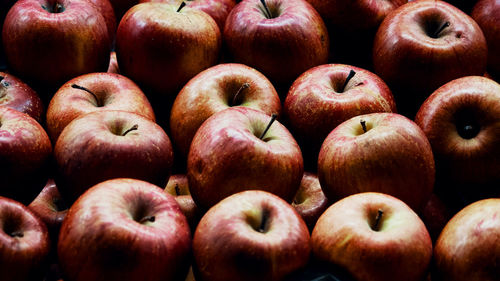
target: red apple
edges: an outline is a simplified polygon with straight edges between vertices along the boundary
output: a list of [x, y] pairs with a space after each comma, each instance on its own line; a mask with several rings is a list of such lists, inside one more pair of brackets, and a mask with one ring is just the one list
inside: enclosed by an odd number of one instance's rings
[[191, 228], [194, 231], [202, 215], [201, 211], [199, 210], [190, 193], [189, 188], [188, 179], [185, 174], [175, 174], [170, 176], [164, 191], [175, 197], [176, 200], [180, 207], [182, 212], [186, 217]]
[[72, 79], [61, 86], [50, 101], [47, 111], [47, 131], [53, 142], [55, 142], [62, 131], [71, 121], [80, 116], [90, 112], [112, 110], [118, 110], [127, 111], [139, 114], [155, 122], [155, 115], [148, 99], [139, 87], [131, 80], [123, 75], [111, 73], [100, 72], [85, 74]]
[[72, 205], [63, 223], [59, 237], [58, 250], [59, 262], [67, 280], [83, 281], [136, 280], [150, 281], [161, 280], [184, 280], [190, 264], [191, 236], [188, 224], [175, 199], [156, 186], [143, 181], [130, 179], [115, 179], [100, 183], [91, 188]]
[[173, 98], [189, 79], [217, 62], [221, 44], [221, 35], [216, 23], [208, 14], [196, 9], [163, 3], [150, 3], [138, 4], [130, 9], [120, 22], [117, 33], [116, 48], [118, 63], [123, 74], [157, 95], [159, 99], [164, 98]]
[[432, 240], [434, 242], [436, 241], [439, 235], [445, 226], [455, 213], [453, 209], [443, 200], [433, 192], [430, 198], [421, 212], [421, 218], [425, 225], [428, 230]]
[[223, 35], [227, 50], [227, 54], [230, 60], [248, 65], [260, 71], [274, 83], [288, 85], [292, 82], [301, 74], [311, 67], [326, 63], [328, 59], [329, 39], [326, 27], [320, 16], [312, 6], [304, 0], [289, 0], [285, 1], [277, 0], [244, 0], [235, 6], [226, 19]]
[[116, 53], [115, 51], [112, 51], [110, 55], [110, 61], [107, 72], [110, 73], [114, 73], [119, 74], [120, 72], [117, 60]]
[[52, 153], [52, 147], [49, 138], [41, 125], [34, 119], [23, 113], [5, 106], [0, 106], [0, 169], [5, 176], [0, 183], [0, 196], [4, 196], [19, 201], [24, 204], [29, 204], [40, 192], [44, 186], [48, 178], [49, 171], [49, 163]]
[[103, 15], [106, 25], [111, 46], [113, 46], [116, 33], [117, 23], [117, 22], [112, 4], [109, 0], [88, 0], [96, 6], [99, 12]]
[[334, 129], [325, 140], [321, 148], [318, 161], [318, 176], [323, 190], [328, 199], [334, 202], [344, 197], [361, 192], [379, 192], [389, 194], [403, 201], [413, 209], [418, 212], [424, 207], [432, 193], [435, 179], [435, 171], [434, 160], [431, 146], [424, 133], [414, 122], [403, 116], [395, 113], [372, 113], [351, 118]]
[[309, 229], [312, 230], [318, 219], [322, 214], [330, 205], [328, 200], [324, 194], [321, 188], [319, 180], [316, 174], [308, 172], [304, 172], [303, 178], [302, 178], [300, 186], [293, 200], [292, 205], [294, 207], [305, 222]]
[[120, 111], [99, 111], [86, 114], [73, 120], [62, 132], [55, 145], [54, 152], [58, 173], [55, 179], [60, 192], [68, 202], [74, 202], [85, 190], [102, 181], [115, 178], [125, 177], [138, 179], [150, 182], [160, 186], [165, 186], [167, 182], [173, 161], [172, 147], [169, 138], [160, 126], [148, 119], [135, 113]]
[[195, 271], [204, 281], [241, 280], [248, 280], [277, 281], [282, 280], [288, 275], [305, 266], [309, 259], [310, 248], [309, 241], [309, 232], [305, 224], [293, 207], [279, 197], [264, 191], [253, 190], [238, 193], [226, 198], [210, 209], [202, 218], [196, 230], [193, 240], [193, 253], [195, 261]]
[[9, 107], [21, 112], [27, 114], [42, 124], [42, 120], [44, 117], [45, 109], [39, 96], [33, 89], [18, 78], [8, 73], [0, 72], [0, 105]]
[[106, 70], [109, 63], [110, 41], [105, 20], [94, 4], [87, 0], [19, 0], [10, 10], [5, 20], [3, 30], [3, 41], [9, 65], [13, 73], [27, 82], [32, 82], [50, 89], [56, 89], [65, 82], [74, 77], [86, 73]]
[[281, 106], [280, 99], [275, 89], [271, 83], [266, 77], [256, 70], [250, 67], [240, 64], [229, 63], [231, 64], [220, 64], [210, 68], [200, 73], [188, 82], [182, 89], [177, 96], [173, 104], [170, 117], [170, 129], [173, 141], [176, 146], [183, 155], [187, 156], [191, 142], [196, 132], [203, 122], [215, 113], [227, 108], [234, 106], [242, 106], [260, 110], [269, 115], [281, 113]]
[[478, 201], [466, 207], [453, 217], [444, 228], [435, 245], [434, 253], [435, 273], [432, 279], [447, 281], [491, 281], [498, 280], [500, 269], [499, 258], [500, 260], [500, 244], [498, 243], [500, 235], [500, 199], [497, 198], [493, 199], [486, 199]]
[[398, 199], [386, 194], [369, 192], [349, 196], [333, 204], [326, 211], [319, 219], [311, 235], [311, 241], [313, 256], [322, 261], [345, 268], [356, 280], [385, 281], [423, 281], [427, 274], [432, 255], [432, 242], [424, 224], [413, 210], [407, 205]]
[[493, 73], [496, 76], [500, 77], [500, 1], [496, 0], [480, 0], [474, 7], [471, 16], [477, 22], [484, 34], [488, 45], [488, 65], [489, 71]]
[[275, 194], [291, 203], [299, 187], [303, 173], [303, 161], [300, 148], [287, 129], [278, 122], [272, 123], [273, 118], [260, 111], [244, 107], [231, 107], [215, 114], [204, 122], [195, 135], [189, 151], [187, 166], [187, 173], [190, 191], [195, 202], [199, 207], [207, 209], [226, 197], [240, 191], [255, 189], [263, 190]]
[[16, 201], [0, 196], [0, 272], [2, 281], [23, 281], [40, 280], [44, 272], [50, 248], [50, 242], [46, 226], [40, 219], [25, 206]]

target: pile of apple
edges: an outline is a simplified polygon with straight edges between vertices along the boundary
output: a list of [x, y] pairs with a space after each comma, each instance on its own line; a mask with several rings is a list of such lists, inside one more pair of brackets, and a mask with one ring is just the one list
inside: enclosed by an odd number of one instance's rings
[[500, 277], [500, 43], [500, 1], [366, 0], [87, 0], [0, 0], [1, 41], [0, 52], [0, 166], [3, 176], [0, 185], [0, 281], [194, 280], [203, 281], [229, 280], [456, 281], [498, 281]]

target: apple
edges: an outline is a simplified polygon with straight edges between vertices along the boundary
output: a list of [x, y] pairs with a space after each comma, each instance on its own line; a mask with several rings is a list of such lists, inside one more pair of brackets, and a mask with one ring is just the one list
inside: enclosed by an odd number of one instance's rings
[[260, 71], [277, 86], [283, 83], [287, 87], [301, 74], [311, 67], [326, 63], [328, 59], [329, 39], [326, 27], [320, 16], [312, 6], [304, 0], [289, 0], [285, 1], [277, 0], [244, 0], [235, 6], [227, 17], [223, 33], [223, 37], [227, 48], [227, 56], [229, 60], [253, 67]]
[[47, 131], [52, 141], [55, 142], [62, 131], [70, 122], [79, 116], [92, 112], [110, 110], [120, 110], [127, 111], [139, 114], [152, 121], [155, 121], [155, 114], [149, 101], [141, 89], [131, 80], [123, 75], [111, 73], [100, 72], [85, 74], [74, 78], [62, 85], [52, 98], [47, 109]]
[[81, 74], [106, 70], [109, 63], [110, 41], [105, 19], [94, 4], [87, 0], [20, 0], [11, 8], [5, 20], [3, 30], [3, 41], [8, 62], [11, 71], [29, 84], [33, 83], [44, 89], [56, 89], [68, 80]]
[[224, 29], [225, 22], [227, 17], [230, 12], [234, 7], [239, 0], [186, 0], [188, 1], [180, 0], [139, 0], [139, 3], [150, 2], [159, 2], [172, 4], [178, 6], [183, 2], [185, 2], [187, 7], [200, 10], [205, 12], [213, 18], [221, 31]]
[[113, 47], [115, 36], [116, 34], [117, 22], [113, 7], [110, 1], [108, 0], [87, 0], [89, 1], [95, 5], [104, 18], [106, 25], [110, 42], [112, 47]]
[[396, 105], [390, 89], [378, 76], [371, 72], [357, 67], [341, 64], [327, 64], [310, 68], [296, 79], [289, 90], [284, 103], [284, 111], [290, 129], [303, 149], [306, 161], [311, 170], [315, 170], [321, 145], [329, 133], [341, 123], [355, 116], [375, 112], [396, 112]]
[[453, 186], [453, 192], [458, 191], [457, 185], [471, 193], [480, 193], [489, 189], [497, 193], [500, 182], [500, 149], [498, 145], [500, 141], [499, 127], [500, 115], [500, 85], [491, 79], [478, 76], [471, 76], [457, 79], [447, 83], [438, 89], [427, 98], [418, 111], [415, 121], [422, 129], [431, 144], [436, 163], [436, 174], [441, 182], [447, 183], [447, 186]]
[[45, 109], [39, 96], [32, 88], [15, 76], [5, 72], [0, 72], [0, 105], [12, 108], [21, 112], [27, 114], [42, 124], [45, 112]]
[[487, 57], [488, 52], [485, 38], [478, 24], [469, 16], [457, 8], [443, 1], [412, 1], [391, 12], [384, 20], [376, 33], [373, 50], [373, 62], [375, 71], [392, 89], [399, 108], [405, 107], [405, 115], [412, 119], [421, 103], [437, 88], [450, 81], [457, 78], [470, 75], [483, 75], [486, 69]]
[[117, 60], [116, 53], [117, 52], [113, 51], [110, 54], [110, 60], [107, 72], [110, 73], [114, 73], [119, 74], [120, 72]]
[[213, 115], [205, 121], [195, 134], [189, 152], [187, 162], [187, 173], [190, 192], [196, 204], [203, 209], [208, 209], [224, 198], [240, 191], [255, 189], [267, 191], [276, 195], [289, 202], [292, 201], [299, 187], [303, 174], [303, 160], [300, 148], [293, 137], [285, 127], [278, 122], [273, 122], [277, 115], [269, 116], [262, 112], [246, 107], [231, 107]]
[[269, 115], [281, 113], [281, 104], [280, 99], [275, 89], [271, 83], [263, 74], [252, 68], [241, 64], [231, 63], [215, 65], [214, 66], [200, 73], [190, 80], [182, 89], [176, 97], [171, 110], [170, 121], [170, 130], [174, 144], [178, 148], [182, 155], [187, 156], [191, 142], [196, 132], [204, 121], [217, 112], [233, 106], [242, 106], [260, 110]]
[[175, 197], [176, 200], [180, 207], [182, 212], [186, 217], [191, 228], [194, 231], [202, 215], [201, 211], [199, 210], [190, 193], [187, 175], [183, 174], [174, 174], [170, 176], [170, 177], [164, 190], [169, 194]]
[[195, 277], [205, 281], [240, 280], [260, 280], [279, 281], [307, 264], [310, 252], [309, 233], [307, 226], [292, 206], [279, 197], [267, 192], [259, 190], [251, 190], [237, 193], [224, 199], [210, 209], [202, 218], [195, 232], [193, 240], [193, 254], [195, 262]]
[[46, 227], [42, 221], [24, 205], [11, 199], [0, 196], [0, 269], [2, 281], [21, 281], [40, 280], [45, 270], [45, 266], [50, 248], [50, 242], [48, 233]]
[[130, 78], [151, 93], [149, 97], [155, 97], [159, 99], [173, 99], [180, 89], [194, 76], [217, 62], [221, 44], [221, 34], [215, 21], [206, 13], [197, 9], [164, 3], [149, 2], [135, 5], [124, 15], [118, 27], [116, 42], [116, 53], [121, 73]]
[[433, 192], [430, 198], [421, 212], [420, 216], [425, 225], [428, 231], [433, 242], [435, 242], [441, 232], [445, 226], [455, 213], [454, 209], [449, 205], [449, 203], [442, 199], [435, 193]]
[[319, 180], [316, 174], [308, 172], [304, 172], [299, 189], [298, 190], [291, 205], [293, 206], [302, 218], [311, 231], [316, 223], [316, 222], [323, 212], [328, 208], [330, 204], [328, 200], [324, 194], [321, 188]]
[[500, 6], [500, 2], [496, 0], [480, 0], [475, 5], [472, 11], [471, 16], [478, 24], [483, 32], [488, 45], [488, 67], [490, 72], [496, 77], [500, 77]]
[[394, 196], [408, 204], [412, 209], [418, 212], [425, 206], [432, 193], [435, 180], [435, 166], [431, 146], [424, 133], [414, 122], [402, 115], [394, 113], [372, 113], [354, 117], [337, 126], [326, 138], [321, 148], [318, 160], [318, 175], [322, 189], [328, 199], [333, 202], [350, 195], [362, 192], [380, 192]]
[[24, 204], [28, 204], [37, 196], [44, 186], [48, 178], [50, 162], [52, 154], [52, 147], [48, 136], [41, 125], [34, 119], [28, 115], [4, 106], [0, 106], [0, 169], [5, 176], [0, 183], [0, 196], [11, 198]]
[[169, 138], [160, 126], [145, 117], [131, 112], [111, 111], [99, 111], [86, 114], [75, 119], [63, 130], [54, 147], [54, 156], [57, 166], [56, 183], [64, 199], [68, 202], [74, 202], [85, 190], [102, 181], [115, 178], [125, 177], [138, 179], [150, 182], [159, 186], [165, 186], [169, 176], [173, 161], [172, 147]]
[[329, 207], [318, 220], [311, 235], [311, 244], [313, 256], [317, 259], [346, 269], [356, 280], [385, 281], [422, 281], [427, 275], [432, 255], [432, 244], [431, 239], [424, 224], [418, 216], [410, 207], [400, 200], [387, 194], [372, 192], [366, 192], [349, 196], [340, 200]]
[[441, 233], [435, 245], [434, 252], [434, 262], [435, 274], [433, 274], [433, 279], [446, 281], [450, 280], [457, 281], [465, 280], [472, 281], [489, 281], [498, 280], [500, 269], [500, 265], [498, 261], [500, 258], [500, 246], [497, 239], [500, 235], [500, 199], [496, 198], [491, 198], [477, 201], [464, 208], [449, 221]]
[[147, 182], [131, 179], [120, 178], [102, 182], [94, 186], [86, 192], [71, 206], [61, 228], [58, 245], [58, 256], [60, 265], [66, 279], [78, 281], [89, 280], [98, 281], [103, 280], [142, 280], [146, 281], [165, 280], [184, 280], [190, 264], [191, 246], [191, 235], [187, 221], [173, 196], [168, 195], [159, 187]]

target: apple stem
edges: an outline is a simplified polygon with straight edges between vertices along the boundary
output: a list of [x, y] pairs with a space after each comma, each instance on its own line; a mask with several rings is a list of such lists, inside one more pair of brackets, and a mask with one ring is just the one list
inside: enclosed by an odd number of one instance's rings
[[373, 229], [376, 231], [380, 230], [379, 229], [379, 225], [383, 214], [383, 210], [379, 209], [378, 208], [378, 212], [377, 215], [375, 219], [375, 222], [372, 228]]
[[14, 237], [20, 237], [20, 238], [24, 237], [24, 234], [20, 231], [15, 231], [9, 234], [11, 235], [9, 236]]
[[264, 211], [262, 215], [261, 223], [257, 231], [261, 233], [265, 233], [267, 231], [268, 223], [269, 212], [268, 211]]
[[277, 118], [277, 114], [273, 113], [271, 117], [271, 119], [267, 126], [260, 136], [259, 139], [261, 139], [261, 141], [273, 123], [276, 119]]
[[240, 93], [245, 89], [249, 88], [250, 86], [250, 84], [249, 83], [245, 83], [243, 84], [242, 84], [240, 88], [238, 90], [234, 96], [232, 100], [232, 104], [230, 105], [235, 105], [238, 103], [236, 103]]
[[260, 1], [264, 7], [266, 13], [266, 17], [269, 19], [271, 19], [271, 14], [265, 1], [266, 0], [260, 0]]
[[178, 8], [176, 12], [180, 12], [182, 8], [186, 6], [186, 3], [183, 1]]
[[98, 98], [93, 92], [86, 88], [82, 86], [76, 84], [72, 84], [71, 87], [77, 89], [85, 91], [93, 96], [96, 102], [96, 105], [99, 107], [103, 106]]
[[446, 28], [450, 26], [450, 22], [446, 22], [435, 32], [434, 37], [434, 38], [438, 38], [441, 32]]
[[354, 77], [356, 73], [355, 71], [351, 69], [345, 81], [344, 82], [342, 89], [342, 92], [344, 92], [346, 87], [350, 80]]
[[367, 132], [366, 121], [362, 119], [361, 118], [360, 123], [365, 134]]
[[123, 136], [127, 135], [129, 132], [133, 131], [138, 129], [138, 124], [133, 125], [130, 129], [129, 129], [125, 131], [122, 135]]
[[175, 184], [175, 191], [177, 196], [181, 195], [180, 194], [180, 192], [178, 184]]
[[155, 222], [155, 216], [146, 216], [140, 220], [141, 225], [142, 224], [148, 221], [151, 222]]

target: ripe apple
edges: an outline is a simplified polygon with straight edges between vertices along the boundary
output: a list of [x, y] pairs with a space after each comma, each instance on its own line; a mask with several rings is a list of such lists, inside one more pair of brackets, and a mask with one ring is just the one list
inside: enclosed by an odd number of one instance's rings
[[435, 171], [434, 160], [431, 146], [424, 133], [413, 121], [401, 115], [394, 113], [371, 113], [354, 117], [341, 124], [332, 131], [325, 140], [321, 148], [318, 161], [318, 175], [323, 191], [329, 200], [334, 202], [344, 197], [361, 192], [379, 192], [389, 194], [405, 202], [414, 210], [418, 212], [424, 207], [432, 193], [435, 179]]
[[345, 268], [356, 280], [385, 281], [422, 281], [427, 274], [432, 255], [432, 242], [424, 224], [418, 216], [408, 205], [394, 197], [386, 194], [369, 192], [352, 195], [333, 204], [320, 216], [311, 236], [311, 242], [313, 255], [316, 259]]
[[443, 1], [412, 1], [396, 9], [386, 17], [380, 26], [375, 37], [373, 52], [373, 62], [375, 71], [392, 89], [399, 108], [404, 107], [407, 112], [406, 116], [413, 118], [421, 103], [437, 88], [454, 79], [469, 75], [483, 75], [486, 69], [487, 57], [487, 45], [484, 35], [477, 23], [469, 16], [457, 8]]
[[109, 63], [110, 41], [105, 20], [94, 4], [87, 0], [20, 0], [11, 8], [5, 20], [3, 30], [3, 41], [7, 58], [11, 71], [29, 84], [33, 83], [41, 87], [55, 90], [68, 80], [81, 74], [106, 70]]
[[155, 115], [148, 99], [139, 87], [131, 80], [123, 75], [111, 73], [100, 72], [85, 74], [72, 79], [61, 86], [50, 101], [47, 111], [47, 131], [54, 144], [64, 128], [73, 120], [79, 116], [92, 112], [110, 110], [120, 110], [127, 111], [139, 114], [152, 121], [155, 121]]
[[438, 89], [423, 103], [418, 112], [415, 121], [422, 129], [431, 144], [436, 161], [436, 173], [438, 180], [454, 187], [454, 193], [459, 185], [473, 193], [479, 193], [488, 189], [498, 192], [498, 187], [500, 183], [500, 136], [499, 132], [500, 112], [500, 85], [491, 79], [478, 76], [470, 76], [457, 79], [447, 83]]
[[500, 199], [496, 198], [477, 201], [464, 208], [449, 221], [441, 233], [435, 245], [434, 254], [434, 262], [435, 274], [432, 279], [447, 281], [459, 281], [463, 280], [474, 281], [491, 281], [498, 280], [500, 269], [500, 265], [498, 262], [500, 258], [500, 245], [497, 240], [500, 235]]
[[326, 63], [328, 59], [329, 39], [326, 27], [320, 16], [310, 4], [304, 0], [289, 0], [285, 1], [277, 0], [244, 0], [235, 6], [227, 17], [223, 33], [227, 54], [229, 60], [245, 64], [255, 68], [260, 71], [276, 85], [283, 84], [288, 87], [297, 77], [311, 67]]
[[195, 262], [195, 278], [206, 281], [239, 280], [248, 280], [277, 281], [282, 280], [288, 275], [305, 266], [309, 259], [310, 249], [309, 238], [309, 232], [306, 225], [293, 207], [279, 197], [264, 191], [252, 190], [237, 193], [224, 199], [210, 209], [202, 218], [196, 230], [193, 240], [193, 254]]
[[126, 13], [119, 24], [116, 40], [116, 53], [121, 72], [152, 93], [148, 97], [157, 95], [158, 99], [175, 97], [179, 90], [194, 76], [217, 62], [221, 44], [221, 35], [218, 27], [214, 20], [206, 13], [196, 9], [163, 3], [157, 3], [150, 2], [136, 5]]
[[191, 145], [187, 161], [187, 173], [191, 194], [196, 204], [203, 209], [207, 209], [226, 197], [240, 191], [252, 189], [264, 190], [279, 196], [289, 202], [292, 201], [299, 187], [303, 173], [303, 161], [300, 148], [288, 130], [278, 122], [273, 122], [275, 115], [271, 117], [260, 111], [245, 107], [231, 107], [215, 114], [204, 122], [195, 135]]
[[306, 224], [310, 230], [312, 230], [317, 220], [330, 204], [328, 200], [324, 194], [321, 188], [319, 180], [316, 174], [308, 172], [304, 172], [299, 189], [298, 190], [291, 205], [295, 208]]
[[284, 103], [284, 112], [291, 131], [297, 139], [302, 148], [306, 163], [310, 165], [310, 170], [315, 170], [321, 145], [329, 133], [341, 123], [355, 116], [375, 112], [396, 112], [396, 105], [390, 89], [378, 76], [371, 72], [357, 67], [340, 64], [325, 64], [308, 70], [304, 73], [294, 82], [289, 90]]
[[488, 67], [490, 72], [496, 77], [500, 77], [500, 1], [494, 0], [480, 0], [475, 5], [471, 15], [473, 19], [477, 22], [484, 34], [488, 45]]
[[73, 120], [62, 132], [55, 145], [54, 156], [57, 166], [57, 176], [55, 180], [60, 192], [68, 202], [72, 202], [86, 190], [96, 184], [108, 179], [124, 177], [139, 179], [153, 183], [159, 186], [165, 186], [168, 179], [173, 161], [172, 147], [169, 138], [160, 126], [140, 115], [134, 113], [122, 111], [98, 111], [83, 115]]
[[23, 281], [40, 280], [45, 270], [45, 266], [50, 248], [50, 242], [48, 233], [46, 227], [42, 221], [24, 205], [11, 199], [0, 196], [0, 272], [2, 281]]
[[164, 191], [175, 197], [176, 200], [180, 207], [182, 212], [185, 216], [192, 230], [194, 231], [202, 215], [201, 211], [199, 210], [190, 193], [189, 188], [188, 179], [185, 174], [175, 174], [170, 176]]
[[68, 280], [82, 281], [87, 280], [99, 281], [119, 280], [123, 281], [132, 280], [156, 281], [163, 280], [184, 280], [190, 264], [191, 235], [187, 221], [174, 198], [155, 185], [139, 180], [121, 178], [107, 181], [97, 184], [82, 195], [71, 207], [62, 225], [58, 245], [58, 257], [61, 268]]
[[241, 64], [229, 63], [214, 66], [200, 73], [189, 81], [182, 89], [177, 96], [173, 104], [170, 117], [170, 129], [174, 145], [178, 148], [182, 155], [187, 156], [191, 142], [196, 132], [203, 122], [215, 113], [227, 108], [234, 106], [242, 106], [260, 110], [269, 115], [281, 113], [281, 104], [280, 99], [275, 89], [269, 80], [263, 74], [252, 68]]
[[0, 169], [5, 176], [0, 183], [0, 196], [8, 197], [18, 201], [24, 204], [28, 204], [37, 196], [44, 186], [48, 178], [49, 171], [49, 164], [52, 153], [52, 147], [48, 136], [41, 125], [34, 119], [27, 115], [16, 110], [4, 106], [0, 106]]
[[9, 107], [21, 112], [27, 114], [42, 124], [44, 116], [45, 109], [39, 96], [33, 89], [18, 78], [6, 72], [0, 72], [0, 105]]

